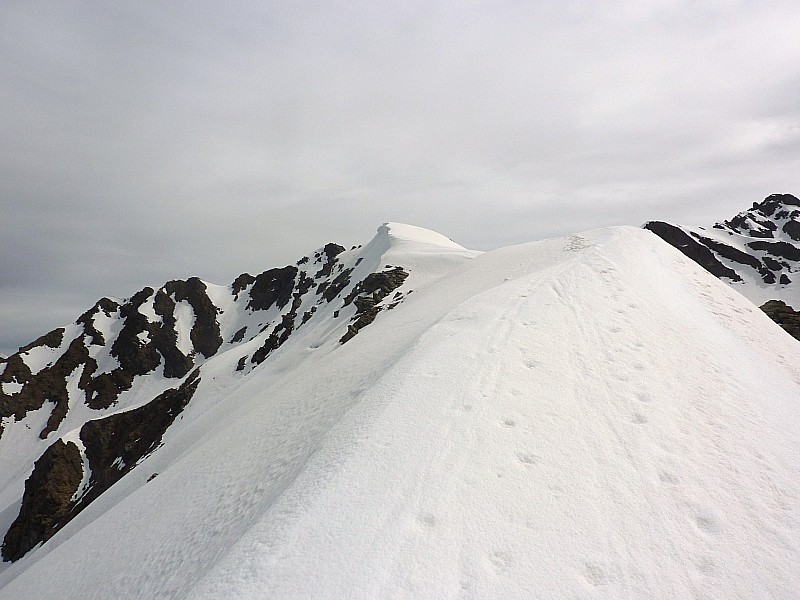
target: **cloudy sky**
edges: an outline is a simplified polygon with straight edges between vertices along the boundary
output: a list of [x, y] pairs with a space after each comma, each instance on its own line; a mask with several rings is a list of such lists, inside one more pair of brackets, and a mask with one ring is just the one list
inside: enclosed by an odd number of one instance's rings
[[229, 283], [238, 273], [285, 265], [330, 240], [349, 245], [367, 241], [382, 221], [403, 221], [435, 229], [469, 247], [484, 249], [612, 224], [638, 224], [654, 218], [704, 225], [730, 216], [773, 192], [800, 193], [800, 4], [796, 1], [611, 1], [374, 2], [157, 1], [117, 2], [2, 0], [0, 18], [0, 352], [7, 353], [56, 326], [71, 322], [103, 294], [125, 298], [144, 286], [195, 275], [216, 283]]

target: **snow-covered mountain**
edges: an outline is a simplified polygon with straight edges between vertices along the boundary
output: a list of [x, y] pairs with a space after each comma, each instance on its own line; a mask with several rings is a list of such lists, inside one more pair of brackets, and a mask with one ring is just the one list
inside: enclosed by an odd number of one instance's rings
[[482, 253], [468, 251], [438, 233], [389, 223], [365, 247], [346, 250], [332, 244], [288, 267], [240, 277], [226, 288], [191, 279], [146, 289], [125, 301], [105, 298], [69, 327], [58, 329], [0, 362], [2, 433], [0, 441], [0, 532], [4, 537], [0, 598], [147, 598], [608, 597], [793, 598], [800, 587], [800, 346], [754, 305], [645, 229], [609, 228]]
[[712, 228], [683, 226], [657, 221], [647, 222], [645, 226], [715, 275], [731, 284], [735, 289], [760, 306], [769, 300], [780, 300], [800, 309], [800, 199], [790, 194], [773, 194], [731, 219], [715, 224]]

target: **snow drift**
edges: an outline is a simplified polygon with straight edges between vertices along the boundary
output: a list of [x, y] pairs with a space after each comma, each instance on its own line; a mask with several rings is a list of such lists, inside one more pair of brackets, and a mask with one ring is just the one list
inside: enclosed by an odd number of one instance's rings
[[[245, 376], [235, 368], [275, 331], [267, 328], [245, 346], [232, 342], [197, 363], [199, 382], [193, 396], [154, 450], [41, 546], [0, 572], [0, 598], [162, 598], [605, 597], [794, 598], [800, 586], [800, 345], [748, 301], [646, 229], [610, 228], [478, 254], [464, 249], [436, 233], [389, 224], [367, 246], [336, 256], [354, 275], [329, 302], [302, 298], [292, 324], [315, 305], [314, 315], [257, 364], [249, 361]], [[389, 295], [365, 282], [369, 275], [399, 268], [406, 274]], [[369, 313], [371, 321], [343, 343], [348, 328]], [[24, 418], [41, 425], [48, 419], [41, 408]], [[163, 391], [163, 377], [155, 372], [150, 385]], [[57, 428], [46, 441], [69, 436]], [[234, 321], [253, 317], [240, 311]]]

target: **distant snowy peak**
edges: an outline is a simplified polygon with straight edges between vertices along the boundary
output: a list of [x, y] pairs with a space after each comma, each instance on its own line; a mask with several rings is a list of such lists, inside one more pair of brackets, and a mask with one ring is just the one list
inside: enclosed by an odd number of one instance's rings
[[715, 224], [713, 228], [689, 227], [657, 221], [648, 222], [643, 226], [674, 246], [716, 276], [726, 281], [756, 304], [761, 305], [770, 299], [778, 299], [800, 309], [800, 199], [790, 194], [774, 194], [731, 219]]
[[462, 246], [441, 234], [434, 231], [415, 226], [399, 223], [389, 222], [383, 224], [378, 230], [378, 237], [386, 237], [392, 243], [410, 243], [434, 246], [441, 248], [448, 248], [461, 251], [466, 250]]

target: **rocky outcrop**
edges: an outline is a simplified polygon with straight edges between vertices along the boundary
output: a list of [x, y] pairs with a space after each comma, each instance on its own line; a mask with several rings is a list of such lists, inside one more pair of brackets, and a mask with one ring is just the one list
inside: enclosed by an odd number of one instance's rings
[[[23, 359], [23, 352], [44, 344], [30, 345], [8, 359], [7, 365], [0, 380], [6, 383], [24, 384], [20, 391], [12, 395], [0, 393], [0, 417], [12, 416], [18, 420], [23, 419], [28, 412], [42, 408], [47, 401], [53, 403], [54, 407], [45, 426], [39, 434], [40, 439], [44, 439], [60, 425], [67, 413], [69, 405], [67, 382], [71, 374], [81, 367], [83, 369], [79, 384], [86, 385], [89, 377], [95, 367], [83, 342], [83, 338], [79, 337], [73, 340], [62, 354], [58, 356], [52, 365], [44, 367], [34, 375]], [[51, 347], [59, 347], [63, 332], [62, 328], [57, 335], [50, 337], [52, 343], [58, 337], [60, 343]]]
[[679, 227], [661, 221], [653, 221], [645, 224], [644, 228], [651, 231], [668, 243], [675, 247], [688, 257], [699, 264], [708, 271], [718, 277], [725, 277], [733, 281], [741, 281], [739, 275], [734, 271], [721, 263], [710, 249], [693, 238]]
[[255, 311], [263, 311], [275, 306], [282, 309], [290, 301], [294, 288], [294, 284], [298, 269], [292, 265], [279, 269], [271, 269], [262, 273], [255, 278], [249, 291], [250, 299], [246, 308]]
[[48, 540], [67, 522], [75, 515], [73, 498], [79, 487], [83, 477], [82, 459], [78, 447], [73, 443], [63, 441], [59, 439], [51, 445], [35, 463], [33, 472], [26, 482], [20, 513], [6, 533], [2, 546], [2, 560], [11, 561], [18, 560], [37, 545]]
[[728, 220], [715, 224], [711, 230], [700, 227], [685, 227], [657, 221], [646, 223], [644, 227], [655, 233], [716, 276], [732, 282], [780, 287], [790, 285], [795, 273], [800, 271], [800, 244], [796, 244], [800, 239], [800, 200], [791, 194], [774, 194]]
[[148, 403], [136, 409], [89, 421], [80, 429], [80, 439], [84, 446], [90, 475], [85, 494], [78, 494], [83, 477], [83, 459], [77, 445], [58, 438], [35, 463], [33, 472], [26, 482], [20, 512], [6, 534], [2, 546], [3, 560], [16, 561], [39, 544], [47, 541], [93, 501], [131, 470], [158, 447], [166, 431], [190, 401], [200, 382], [197, 370], [180, 387], [165, 391]]
[[198, 278], [194, 277], [184, 281], [172, 281], [166, 284], [165, 288], [166, 294], [174, 297], [175, 301], [187, 301], [193, 309], [195, 320], [190, 335], [193, 347], [207, 358], [211, 357], [216, 353], [223, 342], [220, 332], [220, 327], [217, 319], [218, 309], [211, 301], [206, 292], [206, 285]]
[[195, 370], [180, 387], [167, 390], [146, 404], [130, 411], [113, 414], [104, 418], [87, 421], [80, 430], [80, 438], [84, 445], [91, 475], [87, 492], [80, 500], [80, 505], [85, 507], [120, 479], [157, 448], [167, 430], [190, 401], [200, 382], [199, 371]]
[[[394, 267], [393, 269], [371, 274], [361, 281], [345, 299], [345, 305], [354, 304], [357, 308], [346, 333], [340, 338], [340, 343], [344, 344], [351, 339], [364, 327], [373, 322], [377, 315], [383, 308], [380, 304], [389, 294], [402, 285], [409, 274], [400, 267]], [[386, 308], [393, 308], [392, 304]]]
[[760, 307], [771, 319], [796, 339], [800, 340], [800, 312], [796, 311], [784, 302], [779, 300], [771, 300]]
[[[37, 435], [55, 440], [41, 457], [30, 457], [34, 472], [26, 482], [22, 507], [12, 529], [5, 533], [3, 557], [14, 561], [53, 535], [160, 446], [167, 431], [185, 409], [199, 386], [204, 362], [222, 351], [236, 351], [239, 344], [249, 348], [232, 361], [240, 377], [270, 358], [299, 329], [315, 319], [331, 320], [326, 325], [343, 344], [375, 320], [381, 310], [393, 308], [404, 298], [398, 289], [409, 275], [399, 266], [371, 274], [358, 267], [365, 258], [351, 255], [338, 244], [328, 244], [314, 254], [286, 267], [270, 269], [255, 276], [243, 272], [228, 289], [209, 294], [209, 287], [198, 278], [170, 281], [160, 288], [146, 287], [126, 300], [101, 299], [75, 321], [75, 325], [53, 331], [0, 362], [0, 417], [14, 417], [5, 421], [7, 427], [27, 427], [20, 423], [29, 412], [53, 404], [45, 425]], [[58, 437], [71, 408], [80, 404], [84, 420], [78, 429], [82, 447]], [[164, 389], [160, 379], [177, 380], [178, 384], [150, 399], [142, 396], [147, 381], [154, 380]], [[211, 298], [223, 297], [228, 316]], [[356, 309], [347, 320], [340, 314], [350, 305]], [[136, 407], [125, 410], [125, 402], [135, 401]], [[111, 414], [105, 412], [121, 402], [121, 407]]]

